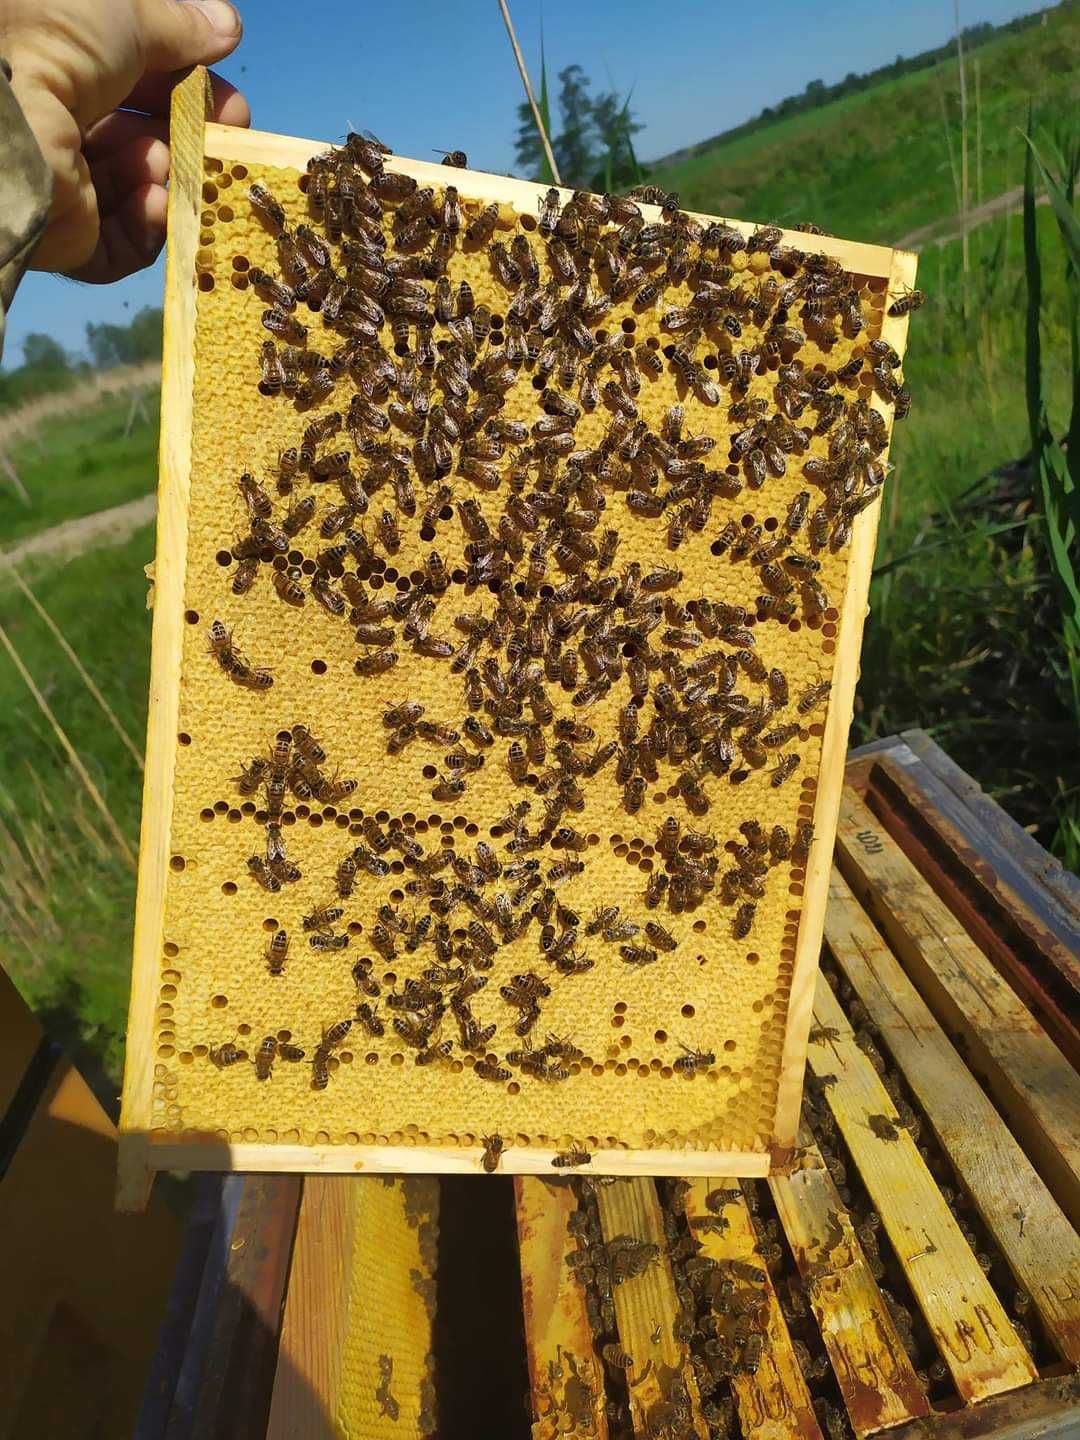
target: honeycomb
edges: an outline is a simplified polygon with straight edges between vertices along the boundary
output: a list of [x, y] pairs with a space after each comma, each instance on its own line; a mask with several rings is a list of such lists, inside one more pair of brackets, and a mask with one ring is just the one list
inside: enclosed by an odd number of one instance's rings
[[433, 1339], [438, 1239], [438, 1182], [428, 1177], [408, 1177], [398, 1180], [372, 1177], [359, 1190], [349, 1277], [348, 1323], [341, 1354], [341, 1375], [334, 1432], [343, 1440], [378, 1440], [384, 1436], [425, 1436], [436, 1432]]
[[[356, 229], [338, 230], [308, 171], [207, 158], [196, 269], [197, 313], [183, 652], [151, 1123], [155, 1138], [333, 1147], [425, 1146], [476, 1165], [484, 1136], [502, 1137], [498, 1166], [513, 1170], [531, 1150], [767, 1151], [772, 1135], [814, 805], [852, 545], [875, 520], [899, 360], [878, 337], [890, 298], [883, 277], [833, 274], [809, 236], [722, 228], [719, 252], [688, 217], [642, 205], [640, 221], [582, 220], [568, 246], [540, 189], [535, 212], [489, 201], [483, 176], [447, 169], [463, 210], [456, 232], [444, 188], [433, 196], [419, 249], [401, 248], [397, 201], [377, 205], [386, 256], [428, 265], [424, 303], [449, 306], [422, 330], [397, 319], [352, 351], [318, 246], [337, 272], [356, 262]], [[486, 413], [504, 427], [501, 455], [484, 428], [449, 441], [503, 361], [509, 389]], [[687, 336], [699, 284], [735, 297]], [[504, 264], [537, 264], [529, 325], [515, 324], [514, 298], [529, 285]], [[358, 191], [371, 207], [363, 166], [343, 168], [329, 210]], [[556, 325], [545, 309], [567, 293], [566, 264], [590, 271]], [[265, 313], [306, 274], [308, 301], [264, 324]], [[379, 352], [395, 383], [388, 388], [362, 358]], [[580, 353], [604, 358], [591, 373], [565, 337], [578, 328]], [[369, 1033], [357, 1005], [372, 1006], [381, 1034]], [[433, 283], [442, 251], [449, 299]], [[271, 802], [275, 764], [290, 780]], [[841, 289], [846, 309], [812, 299]], [[311, 425], [325, 434], [303, 454]]]

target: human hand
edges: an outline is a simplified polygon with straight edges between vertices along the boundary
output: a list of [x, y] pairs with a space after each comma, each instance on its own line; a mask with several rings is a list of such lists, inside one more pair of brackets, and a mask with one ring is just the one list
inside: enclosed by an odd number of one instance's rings
[[[0, 52], [12, 66], [12, 86], [55, 181], [49, 223], [33, 255], [32, 268], [64, 272], [79, 280], [102, 283], [117, 280], [153, 262], [165, 236], [169, 101], [172, 87], [188, 67], [222, 59], [233, 51], [241, 38], [241, 18], [228, 0], [0, 0]], [[249, 125], [248, 101], [233, 86], [214, 76], [214, 118], [226, 124]]]

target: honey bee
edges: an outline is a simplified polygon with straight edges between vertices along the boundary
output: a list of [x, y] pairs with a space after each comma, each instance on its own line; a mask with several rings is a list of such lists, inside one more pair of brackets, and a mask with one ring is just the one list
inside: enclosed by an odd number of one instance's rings
[[808, 687], [799, 698], [796, 707], [799, 713], [805, 715], [810, 713], [821, 705], [827, 698], [831, 690], [831, 682], [822, 680]]
[[262, 312], [261, 324], [273, 334], [296, 345], [303, 345], [306, 341], [308, 332], [306, 327], [287, 312], [272, 306]]
[[274, 569], [271, 573], [272, 582], [275, 590], [280, 598], [288, 604], [297, 608], [304, 605], [306, 598], [305, 593], [291, 569], [281, 570]]
[[312, 1061], [312, 1088], [317, 1091], [325, 1090], [328, 1086], [330, 1077], [330, 1056], [319, 1047], [316, 1051]]
[[508, 1069], [491, 1062], [485, 1058], [477, 1061], [472, 1070], [479, 1078], [499, 1083], [512, 1079], [512, 1072]]
[[374, 677], [385, 673], [399, 662], [399, 653], [391, 648], [384, 648], [375, 651], [370, 655], [358, 658], [354, 663], [354, 670], [357, 675], [363, 677]]
[[309, 942], [310, 948], [321, 951], [339, 951], [349, 947], [351, 942], [351, 936], [347, 934], [325, 934], [319, 933], [311, 936]]
[[208, 628], [207, 634], [209, 651], [218, 661], [222, 669], [228, 674], [235, 677], [239, 673], [247, 668], [243, 658], [234, 643], [232, 631], [226, 628], [220, 620], [214, 620]]
[[237, 1047], [235, 1042], [229, 1041], [217, 1046], [210, 1046], [207, 1058], [219, 1069], [226, 1069], [248, 1059], [247, 1052]]
[[692, 1049], [684, 1045], [680, 1047], [686, 1052], [673, 1061], [673, 1068], [683, 1074], [693, 1075], [715, 1064], [716, 1059], [715, 1052], [697, 1049]]
[[575, 1146], [568, 1150], [559, 1152], [552, 1158], [551, 1164], [553, 1168], [561, 1169], [568, 1168], [579, 1168], [592, 1163], [592, 1154], [580, 1146]]
[[890, 305], [887, 312], [890, 317], [899, 317], [913, 313], [925, 303], [926, 295], [924, 291], [917, 289], [910, 289], [898, 296]]
[[285, 212], [280, 204], [266, 187], [258, 183], [253, 183], [248, 189], [248, 198], [262, 217], [268, 221], [274, 232], [280, 235], [286, 228]]
[[274, 976], [279, 976], [283, 973], [289, 947], [289, 938], [286, 930], [278, 930], [273, 935], [265, 953], [268, 965], [269, 973]]
[[258, 574], [260, 563], [257, 557], [248, 557], [238, 561], [237, 567], [232, 576], [230, 587], [233, 594], [238, 595], [246, 594], [251, 589]]
[[396, 1423], [400, 1414], [400, 1407], [398, 1401], [391, 1395], [390, 1388], [393, 1371], [393, 1357], [384, 1354], [379, 1356], [380, 1381], [375, 1391], [375, 1398], [380, 1407], [380, 1414]]
[[280, 891], [282, 882], [261, 856], [253, 855], [247, 861], [248, 870], [261, 886], [270, 893], [276, 893]]
[[383, 1021], [378, 1015], [375, 1007], [366, 1002], [359, 1002], [356, 1008], [356, 1017], [364, 1027], [368, 1034], [375, 1038], [379, 1038], [385, 1034], [385, 1025]]
[[560, 200], [558, 190], [551, 186], [541, 198], [538, 203], [539, 216], [538, 227], [541, 234], [548, 240], [554, 233], [560, 210]]
[[324, 574], [318, 573], [311, 577], [311, 593], [319, 604], [330, 614], [341, 617], [345, 612], [345, 603], [343, 599], [333, 588], [328, 577]]
[[798, 754], [790, 754], [781, 758], [778, 764], [771, 773], [770, 784], [771, 788], [778, 788], [786, 782], [794, 773], [800, 764], [801, 758]]
[[743, 902], [738, 908], [733, 924], [733, 934], [735, 939], [742, 939], [749, 935], [753, 925], [756, 912], [756, 904], [752, 902]]
[[497, 1134], [482, 1137], [483, 1152], [482, 1165], [486, 1173], [494, 1173], [498, 1168], [500, 1157], [505, 1147], [502, 1137]]
[[294, 1063], [303, 1060], [305, 1052], [302, 1048], [287, 1042], [279, 1041], [274, 1035], [267, 1035], [262, 1041], [255, 1055], [254, 1060], [257, 1080], [264, 1081], [270, 1078], [275, 1060], [279, 1059]]
[[675, 950], [678, 943], [674, 937], [662, 926], [656, 922], [648, 921], [645, 927], [646, 934], [651, 942], [657, 949], [667, 952]]
[[345, 857], [339, 862], [335, 876], [336, 890], [339, 898], [345, 899], [352, 895], [355, 884], [357, 865], [355, 858], [350, 855]]
[[371, 190], [379, 200], [394, 203], [404, 200], [418, 188], [417, 180], [403, 174], [380, 169], [377, 173], [371, 176], [370, 186]]
[[445, 1060], [454, 1048], [454, 1040], [442, 1040], [437, 1043], [420, 1048], [413, 1057], [413, 1064], [420, 1066], [432, 1066], [440, 1060]]
[[424, 706], [417, 701], [403, 701], [384, 711], [382, 718], [383, 725], [392, 730], [408, 724], [414, 724], [424, 715]]
[[654, 963], [659, 959], [659, 952], [654, 948], [631, 944], [624, 944], [619, 947], [619, 955], [625, 963], [640, 967]]
[[713, 554], [718, 556], [726, 552], [739, 538], [742, 532], [738, 522], [730, 519], [726, 524], [712, 544], [711, 548]]
[[814, 827], [812, 821], [799, 821], [796, 836], [791, 848], [791, 860], [794, 865], [802, 867], [807, 863], [810, 848], [814, 834]]
[[279, 395], [286, 386], [286, 371], [273, 340], [267, 340], [261, 346], [261, 372], [260, 387], [268, 396]]
[[627, 781], [623, 788], [623, 807], [627, 814], [633, 815], [639, 811], [644, 800], [646, 783], [643, 777], [637, 776]]
[[477, 249], [482, 249], [487, 246], [495, 232], [499, 217], [499, 206], [493, 203], [487, 206], [466, 228], [465, 237], [467, 244]]
[[329, 934], [330, 929], [343, 915], [343, 908], [334, 906], [316, 906], [312, 912], [303, 918], [302, 927], [305, 932], [316, 931]]

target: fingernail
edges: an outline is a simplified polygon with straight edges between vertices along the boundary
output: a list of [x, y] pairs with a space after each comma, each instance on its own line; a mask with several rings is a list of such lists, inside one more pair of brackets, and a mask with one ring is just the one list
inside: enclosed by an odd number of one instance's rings
[[185, 0], [185, 2], [200, 10], [214, 30], [222, 36], [230, 37], [238, 34], [242, 25], [236, 8], [225, 0]]

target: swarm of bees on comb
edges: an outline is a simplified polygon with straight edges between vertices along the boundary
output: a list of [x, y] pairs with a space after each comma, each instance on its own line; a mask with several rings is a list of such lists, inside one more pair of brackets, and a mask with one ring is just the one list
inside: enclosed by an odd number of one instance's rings
[[[878, 336], [883, 298], [829, 254], [792, 246], [776, 226], [744, 231], [683, 213], [676, 198], [650, 188], [625, 196], [542, 192], [535, 216], [461, 196], [452, 179], [461, 152], [448, 154], [446, 184], [425, 186], [393, 167], [380, 141], [352, 134], [343, 147], [314, 156], [300, 182], [307, 217], [295, 222], [296, 199], [256, 179], [245, 197], [279, 259], [239, 270], [250, 304], [260, 306], [259, 387], [266, 406], [288, 407], [297, 429], [269, 475], [245, 471], [233, 480], [244, 530], [226, 543], [229, 571], [219, 613], [241, 614], [234, 625], [208, 617], [206, 647], [225, 680], [274, 706], [274, 657], [242, 644], [244, 601], [265, 592], [283, 615], [313, 613], [353, 644], [351, 688], [340, 704], [380, 725], [387, 766], [408, 765], [411, 798], [483, 813], [489, 826], [468, 852], [364, 806], [366, 775], [342, 776], [328, 741], [294, 718], [245, 759], [230, 784], [263, 826], [264, 840], [247, 861], [248, 882], [272, 897], [305, 888], [305, 858], [288, 831], [299, 807], [348, 809], [350, 838], [324, 895], [258, 946], [271, 987], [315, 951], [348, 971], [355, 1003], [308, 1035], [242, 1033], [206, 1047], [212, 1066], [265, 1081], [304, 1062], [314, 1092], [331, 1088], [349, 1037], [437, 1071], [451, 1067], [505, 1090], [549, 1091], [603, 1062], [546, 1010], [583, 976], [659, 973], [688, 955], [708, 917], [734, 942], [750, 941], [772, 885], [785, 897], [806, 867], [814, 837], [810, 791], [775, 809], [815, 766], [831, 688], [831, 640], [790, 680], [784, 659], [807, 637], [833, 636], [854, 522], [881, 495], [889, 434], [882, 403], [900, 417], [910, 405], [896, 350]], [[600, 796], [633, 833], [628, 856], [641, 872], [614, 893], [589, 891]], [[716, 1077], [719, 1043], [690, 1031], [672, 1036], [666, 1074]], [[556, 1168], [588, 1167], [587, 1144], [563, 1140]], [[511, 1141], [485, 1137], [483, 1168], [495, 1171]], [[915, 291], [883, 299], [896, 315], [921, 303]]]

